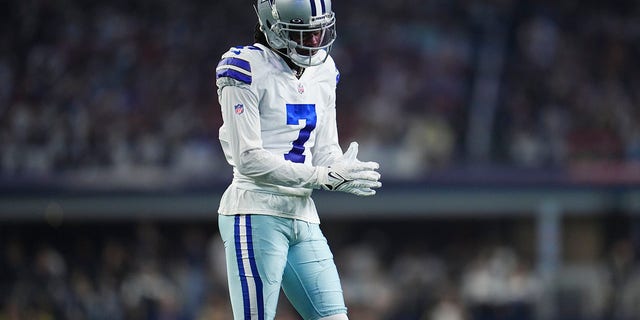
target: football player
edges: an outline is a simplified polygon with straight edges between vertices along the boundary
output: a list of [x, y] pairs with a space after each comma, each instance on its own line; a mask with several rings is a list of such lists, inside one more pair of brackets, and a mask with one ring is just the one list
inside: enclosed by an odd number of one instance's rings
[[320, 229], [320, 220], [311, 196], [313, 188], [344, 192], [362, 196], [372, 196], [381, 185], [377, 163], [357, 160], [358, 145], [353, 141], [344, 155], [339, 145], [336, 121], [336, 89], [339, 73], [329, 53], [336, 38], [335, 19], [330, 0], [257, 0], [255, 8], [258, 15], [254, 44], [232, 48], [224, 54], [216, 69], [216, 85], [223, 118], [219, 138], [227, 160], [233, 168], [233, 180], [222, 196], [219, 209], [219, 228], [225, 247], [230, 298], [235, 319], [257, 320], [274, 319], [280, 287], [304, 320], [348, 320], [339, 277], [329, 246]]

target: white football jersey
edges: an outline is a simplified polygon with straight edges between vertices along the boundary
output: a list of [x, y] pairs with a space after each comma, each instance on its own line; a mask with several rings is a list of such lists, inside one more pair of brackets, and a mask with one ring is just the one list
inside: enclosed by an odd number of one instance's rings
[[316, 166], [328, 166], [343, 154], [339, 145], [336, 122], [335, 95], [339, 74], [330, 56], [322, 65], [307, 68], [299, 79], [280, 55], [260, 43], [249, 46], [232, 48], [224, 54], [216, 69], [216, 83], [224, 122], [219, 131], [219, 138], [227, 160], [234, 169], [234, 179], [222, 197], [219, 213], [227, 215], [240, 214], [264, 214], [286, 217], [320, 223], [313, 201], [310, 197], [313, 188], [318, 188]]

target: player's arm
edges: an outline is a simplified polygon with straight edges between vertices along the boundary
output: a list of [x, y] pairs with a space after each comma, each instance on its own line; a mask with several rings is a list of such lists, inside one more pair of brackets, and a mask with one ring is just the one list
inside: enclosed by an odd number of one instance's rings
[[[328, 110], [322, 122], [317, 128], [315, 146], [311, 151], [313, 154], [313, 165], [326, 166], [331, 170], [337, 171], [328, 175], [333, 178], [341, 178], [343, 182], [350, 180], [336, 173], [341, 171], [345, 165], [350, 166], [364, 166], [368, 168], [367, 170], [377, 170], [379, 166], [377, 162], [363, 162], [357, 159], [358, 147], [357, 142], [352, 142], [346, 152], [343, 154], [339, 144], [336, 116], [335, 99], [335, 91], [331, 98]], [[374, 195], [376, 192], [372, 189], [381, 187], [379, 172], [370, 172], [368, 179], [373, 179], [367, 182], [367, 187], [363, 187], [352, 193], [360, 195]], [[337, 185], [339, 190], [341, 181], [329, 186], [323, 186], [324, 189], [331, 190]]]
[[329, 166], [342, 156], [342, 151], [339, 144], [336, 116], [335, 99], [335, 94], [333, 94], [331, 98], [330, 104], [325, 117], [323, 117], [322, 122], [316, 126], [316, 138], [315, 145], [311, 150], [313, 157], [313, 164], [321, 166]]
[[230, 150], [232, 159], [238, 172], [257, 181], [291, 187], [314, 188], [322, 188], [333, 191], [341, 191], [361, 195], [371, 195], [376, 193], [372, 189], [380, 186], [379, 180], [380, 176], [376, 171], [378, 165], [372, 162], [366, 163], [354, 161], [347, 157], [340, 161], [335, 161], [332, 167], [324, 166], [311, 166], [288, 161], [263, 149], [260, 131], [260, 116], [258, 108], [258, 98], [248, 87], [238, 86], [225, 86], [220, 89], [219, 96], [219, 101], [221, 105], [224, 124], [227, 128], [226, 143]]
[[227, 128], [228, 137], [226, 142], [230, 149], [232, 158], [236, 168], [242, 175], [253, 178], [257, 181], [291, 187], [298, 187], [313, 188], [317, 173], [316, 168], [290, 162], [269, 152], [262, 147], [260, 116], [258, 108], [258, 98], [248, 87], [236, 86], [224, 86], [219, 93], [219, 101], [222, 108], [222, 113], [224, 124]]

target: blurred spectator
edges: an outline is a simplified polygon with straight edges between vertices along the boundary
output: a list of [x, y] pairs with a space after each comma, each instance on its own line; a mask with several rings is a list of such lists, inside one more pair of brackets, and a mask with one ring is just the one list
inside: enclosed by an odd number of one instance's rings
[[[463, 241], [448, 249], [428, 250], [428, 243], [452, 243], [456, 236], [445, 233], [429, 235], [418, 241], [404, 228], [397, 229], [385, 222], [372, 223], [369, 228], [358, 229], [355, 222], [341, 221], [338, 229], [327, 227], [328, 233], [349, 230], [349, 238], [334, 244], [336, 262], [342, 273], [345, 296], [351, 318], [374, 320], [512, 320], [537, 319], [536, 306], [542, 293], [550, 296], [555, 306], [555, 319], [591, 320], [596, 319], [635, 320], [640, 293], [640, 266], [627, 239], [612, 242], [611, 247], [593, 260], [564, 264], [548, 289], [511, 245], [480, 245], [495, 236], [495, 232], [481, 232], [471, 241]], [[0, 261], [0, 287], [4, 293], [0, 298], [0, 319], [230, 319], [230, 312], [221, 242], [214, 223], [202, 222], [129, 223], [111, 224], [71, 224], [55, 227], [31, 223], [0, 227], [0, 243], [3, 249]], [[299, 319], [292, 306], [281, 297], [277, 319]], [[415, 226], [422, 230], [429, 230], [429, 222], [415, 221]], [[373, 235], [371, 230], [378, 229], [388, 233]], [[469, 232], [463, 222], [455, 227]]]
[[461, 290], [463, 298], [470, 309], [470, 319], [479, 320], [486, 320], [533, 319], [534, 315], [535, 305], [540, 294], [542, 288], [530, 270], [520, 261], [511, 248], [504, 247], [484, 251], [479, 254], [462, 276]]
[[[481, 116], [493, 120], [481, 131], [489, 137], [489, 166], [503, 168], [580, 170], [590, 177], [604, 175], [603, 181], [640, 181], [640, 66], [634, 59], [639, 56], [640, 2], [632, 0], [616, 0], [604, 2], [507, 0], [470, 1], [456, 0], [335, 2], [339, 36], [333, 55], [341, 72], [338, 114], [342, 141], [360, 140], [362, 159], [380, 161], [385, 179], [418, 179], [435, 172], [449, 172], [479, 165], [468, 153], [470, 126]], [[221, 54], [231, 46], [251, 43], [254, 20], [246, 13], [251, 3], [236, 1], [78, 1], [11, 0], [0, 11], [0, 185], [11, 190], [17, 185], [128, 190], [174, 189], [212, 183], [229, 177], [216, 137], [221, 121], [213, 85], [213, 71]], [[83, 226], [63, 232], [26, 233], [0, 224], [0, 319], [126, 319], [146, 317], [153, 319], [230, 319], [222, 245], [212, 226], [200, 228], [142, 223], [127, 227]], [[460, 259], [403, 242], [398, 252], [383, 251], [378, 240], [367, 239], [336, 247], [336, 260], [344, 270], [344, 288], [352, 319], [432, 319], [437, 320], [530, 319], [542, 289], [536, 275], [512, 247], [463, 246]], [[563, 266], [554, 289], [560, 319], [596, 319], [635, 320], [640, 312], [640, 268], [633, 243], [625, 238], [614, 244], [604, 258]], [[489, 84], [498, 86], [497, 98], [489, 114], [478, 115], [472, 93]], [[504, 43], [492, 68], [483, 67], [480, 56], [485, 44]], [[282, 317], [296, 319], [290, 306], [282, 306]], [[382, 242], [399, 242], [389, 237]]]
[[[363, 155], [380, 161], [387, 177], [416, 178], [429, 173], [472, 165], [466, 135], [478, 115], [492, 120], [494, 127], [481, 129], [489, 136], [490, 162], [504, 166], [534, 168], [567, 167], [576, 162], [609, 160], [637, 162], [640, 157], [640, 117], [639, 70], [632, 58], [638, 54], [638, 3], [624, 0], [604, 4], [542, 1], [406, 1], [399, 2], [335, 3], [341, 27], [335, 57], [341, 70], [339, 116], [345, 119], [340, 129], [342, 140], [360, 139]], [[250, 43], [253, 21], [250, 16], [233, 14], [251, 9], [248, 3], [188, 1], [178, 5], [167, 2], [123, 1], [81, 3], [73, 0], [58, 3], [35, 1], [10, 1], [0, 31], [0, 177], [7, 179], [105, 188], [127, 186], [146, 189], [220, 180], [224, 161], [215, 138], [220, 119], [211, 76], [220, 54], [230, 46]], [[499, 97], [490, 108], [471, 104], [472, 92], [486, 84], [482, 81], [497, 81]], [[485, 44], [505, 43], [504, 54], [497, 56], [495, 65], [505, 71], [494, 77], [479, 58]], [[482, 116], [470, 108], [496, 110]]]
[[459, 299], [458, 299], [454, 290], [449, 289], [442, 293], [441, 297], [439, 297], [433, 308], [420, 318], [420, 320], [463, 320], [468, 318], [464, 309], [465, 308]]

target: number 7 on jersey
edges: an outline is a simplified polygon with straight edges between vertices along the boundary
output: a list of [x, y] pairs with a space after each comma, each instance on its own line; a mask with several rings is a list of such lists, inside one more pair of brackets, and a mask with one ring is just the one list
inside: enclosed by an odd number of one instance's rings
[[292, 149], [284, 155], [284, 159], [297, 163], [304, 163], [305, 159], [303, 153], [305, 149], [304, 145], [308, 140], [312, 131], [315, 129], [317, 121], [317, 116], [315, 106], [315, 104], [286, 104], [287, 120], [287, 125], [297, 125], [301, 124], [301, 120], [306, 120], [306, 125], [300, 131], [297, 139], [292, 142]]

